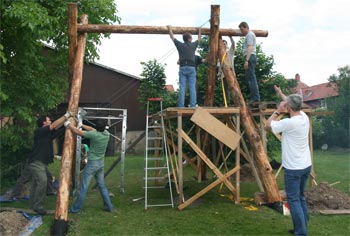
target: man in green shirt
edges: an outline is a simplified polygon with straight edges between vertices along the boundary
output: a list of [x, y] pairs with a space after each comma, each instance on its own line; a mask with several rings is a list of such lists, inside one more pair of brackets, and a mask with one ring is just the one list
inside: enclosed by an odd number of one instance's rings
[[71, 208], [69, 213], [76, 213], [80, 211], [83, 205], [90, 182], [93, 176], [94, 177], [99, 188], [100, 193], [103, 199], [103, 209], [112, 212], [114, 207], [110, 200], [109, 193], [105, 185], [104, 178], [104, 158], [110, 136], [109, 132], [105, 130], [106, 124], [105, 120], [98, 120], [96, 123], [96, 128], [91, 127], [86, 125], [81, 125], [84, 131], [72, 126], [68, 120], [64, 125], [68, 128], [74, 133], [90, 140], [90, 149], [88, 155], [88, 161], [83, 171], [81, 184], [79, 193], [75, 202]]

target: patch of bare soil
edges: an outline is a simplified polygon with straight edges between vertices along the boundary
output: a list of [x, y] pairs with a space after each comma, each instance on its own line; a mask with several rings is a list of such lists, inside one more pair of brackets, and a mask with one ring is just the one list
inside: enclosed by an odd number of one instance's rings
[[0, 212], [0, 235], [5, 236], [9, 236], [18, 235], [24, 228], [28, 223], [29, 222], [22, 214], [14, 212], [15, 211], [2, 211], [4, 212]]
[[321, 210], [332, 210], [349, 209], [350, 199], [350, 197], [346, 194], [332, 187], [325, 183], [321, 183], [305, 191], [305, 196], [307, 200], [308, 208], [310, 212], [318, 212]]

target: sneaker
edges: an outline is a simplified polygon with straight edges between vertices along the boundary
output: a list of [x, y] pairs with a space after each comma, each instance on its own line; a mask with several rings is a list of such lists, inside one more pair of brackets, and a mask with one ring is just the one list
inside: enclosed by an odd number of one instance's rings
[[294, 229], [289, 229], [288, 232], [293, 235], [294, 235]]
[[115, 213], [118, 212], [116, 208], [115, 207], [111, 209], [104, 208], [103, 210], [109, 212]]
[[46, 215], [47, 213], [48, 212], [44, 209], [34, 209], [34, 213], [35, 212], [40, 215]]
[[79, 212], [80, 211], [75, 211], [71, 209], [70, 208], [68, 212], [72, 214], [75, 214]]

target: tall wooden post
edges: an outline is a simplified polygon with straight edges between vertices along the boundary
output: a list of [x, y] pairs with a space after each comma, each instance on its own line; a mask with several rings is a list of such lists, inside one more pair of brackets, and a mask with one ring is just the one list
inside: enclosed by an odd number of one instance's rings
[[76, 3], [68, 3], [68, 36], [69, 54], [68, 67], [69, 77], [69, 81], [70, 87], [73, 78], [74, 64], [75, 53], [77, 44], [77, 20], [78, 8]]
[[214, 98], [215, 78], [216, 78], [217, 56], [218, 47], [219, 35], [220, 13], [220, 6], [218, 5], [212, 5], [211, 8], [211, 16], [210, 25], [211, 23], [210, 32], [210, 43], [209, 47], [208, 68], [208, 78], [206, 88], [205, 106], [213, 106]]
[[[71, 176], [73, 157], [75, 153], [75, 148], [76, 140], [72, 133], [70, 129], [66, 129], [62, 157], [60, 173], [59, 183], [59, 189], [57, 195], [55, 216], [54, 223], [52, 230], [52, 235], [66, 235], [68, 230], [68, 211], [69, 199]], [[77, 43], [76, 52], [74, 63], [73, 76], [71, 88], [70, 98], [68, 106], [68, 110], [77, 113], [81, 89], [83, 70], [84, 58], [86, 42], [86, 34], [79, 34]], [[87, 15], [83, 15], [81, 19], [82, 24], [88, 24]], [[74, 118], [70, 118], [71, 122], [75, 124], [76, 123]]]
[[[205, 106], [213, 106], [214, 98], [214, 94], [216, 75], [217, 60], [217, 56], [219, 36], [220, 30], [219, 32], [220, 18], [220, 5], [211, 5], [210, 34], [209, 54], [208, 57], [208, 77], [206, 87], [206, 95], [204, 103]], [[209, 157], [209, 137], [208, 133], [205, 133], [202, 138], [202, 142], [203, 146], [202, 149]], [[207, 166], [203, 161], [199, 159], [200, 164], [201, 168], [200, 167], [201, 175], [201, 179], [206, 179], [206, 174]]]
[[[269, 163], [267, 154], [264, 147], [263, 143], [256, 126], [254, 123], [253, 118], [250, 112], [247, 107], [239, 86], [237, 79], [232, 69], [232, 66], [230, 62], [228, 57], [226, 57], [223, 62], [221, 66], [224, 74], [227, 81], [228, 86], [231, 92], [232, 98], [236, 106], [240, 106], [240, 113], [241, 123], [243, 126], [252, 148], [258, 169], [261, 176], [263, 185], [266, 195], [267, 201], [270, 203], [281, 202], [281, 198], [275, 177], [274, 176], [273, 170]], [[222, 40], [220, 40], [219, 45], [219, 49], [218, 54], [219, 58], [223, 58], [226, 52], [226, 48]]]
[[[77, 44], [77, 22], [78, 8], [77, 3], [68, 3], [68, 44], [69, 48], [68, 69], [68, 74], [69, 90], [67, 91], [71, 91], [72, 79], [73, 81], [74, 63]], [[72, 167], [72, 182], [74, 186], [75, 184], [75, 159], [73, 156]], [[69, 94], [67, 94], [68, 100], [69, 102]]]

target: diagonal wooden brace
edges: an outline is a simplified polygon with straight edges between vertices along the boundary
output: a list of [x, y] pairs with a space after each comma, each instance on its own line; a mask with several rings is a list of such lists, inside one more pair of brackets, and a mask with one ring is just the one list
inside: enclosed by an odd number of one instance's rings
[[220, 177], [196, 194], [184, 202], [180, 205], [178, 207], [179, 210], [182, 210], [193, 202], [200, 197], [210, 190], [216, 186], [221, 183], [228, 178], [233, 174], [239, 170], [240, 168], [241, 167], [237, 166]]
[[[191, 200], [188, 204], [188, 200], [179, 206], [180, 211], [182, 209], [201, 196], [219, 183], [224, 182], [224, 183], [232, 193], [234, 196], [235, 194], [235, 188], [227, 178], [239, 169], [239, 167], [237, 167], [233, 169], [224, 175], [210, 160], [203, 152], [193, 141], [182, 129], [181, 131], [181, 135], [183, 139], [187, 142], [198, 155], [207, 165], [213, 172], [217, 175], [218, 179], [206, 188], [205, 187], [206, 191], [203, 190], [196, 195], [189, 200]], [[214, 185], [212, 184], [217, 183]]]

